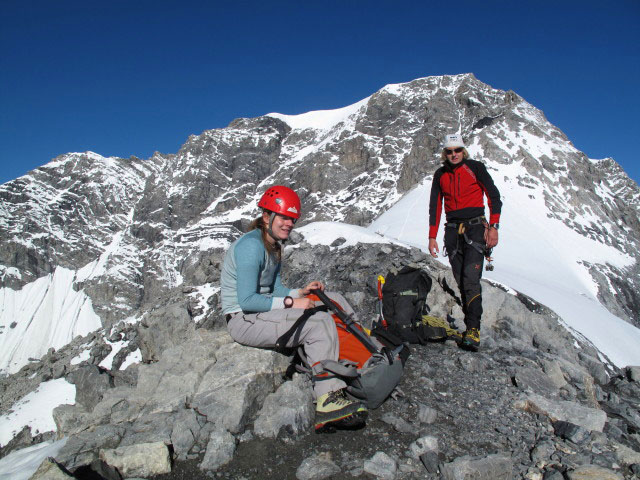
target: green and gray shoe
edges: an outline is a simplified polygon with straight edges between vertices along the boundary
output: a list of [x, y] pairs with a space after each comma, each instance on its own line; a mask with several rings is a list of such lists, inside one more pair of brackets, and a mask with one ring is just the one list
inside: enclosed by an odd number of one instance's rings
[[460, 343], [460, 347], [464, 349], [473, 351], [477, 351], [480, 345], [480, 336], [478, 328], [472, 328], [466, 330], [463, 335], [462, 340]]
[[342, 429], [354, 429], [363, 426], [366, 420], [368, 413], [367, 409], [361, 402], [352, 400], [348, 398], [342, 389], [322, 395], [317, 399], [315, 425], [316, 432], [324, 431], [335, 428]]

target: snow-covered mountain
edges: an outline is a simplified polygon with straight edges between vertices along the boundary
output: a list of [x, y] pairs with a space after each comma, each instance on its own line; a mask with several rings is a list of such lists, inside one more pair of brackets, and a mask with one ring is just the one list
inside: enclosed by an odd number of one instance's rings
[[[285, 183], [300, 192], [304, 207], [302, 224], [329, 220], [365, 226], [371, 225], [386, 234], [423, 246], [425, 238], [404, 238], [401, 230], [393, 233], [380, 215], [394, 206], [409, 190], [424, 191], [439, 162], [440, 142], [445, 133], [460, 132], [468, 142], [473, 158], [484, 161], [499, 185], [505, 204], [495, 280], [535, 294], [527, 285], [548, 277], [548, 285], [575, 283], [594, 305], [594, 322], [605, 330], [611, 315], [640, 326], [640, 189], [612, 159], [592, 160], [574, 148], [564, 134], [545, 119], [544, 114], [513, 92], [497, 91], [469, 74], [418, 79], [405, 84], [389, 85], [365, 99], [342, 109], [292, 116], [277, 114], [233, 121], [228, 127], [191, 136], [176, 155], [156, 154], [148, 160], [105, 158], [91, 152], [66, 154], [24, 176], [0, 186], [0, 277], [2, 284], [0, 322], [0, 370], [14, 373], [27, 362], [97, 327], [142, 318], [175, 291], [184, 292], [194, 321], [204, 322], [216, 317], [216, 282], [223, 250], [255, 213], [256, 200], [267, 185]], [[412, 193], [415, 202], [406, 210], [405, 225], [426, 222], [427, 200]], [[51, 319], [45, 330], [42, 319]]]

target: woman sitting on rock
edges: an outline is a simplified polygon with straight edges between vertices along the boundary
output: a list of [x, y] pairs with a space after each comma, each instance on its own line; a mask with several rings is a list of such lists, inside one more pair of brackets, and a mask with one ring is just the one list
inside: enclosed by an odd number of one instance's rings
[[[324, 285], [317, 280], [300, 289], [288, 289], [281, 282], [280, 270], [281, 266], [282, 244], [286, 242], [300, 214], [301, 206], [299, 197], [292, 189], [282, 186], [273, 186], [266, 191], [258, 203], [263, 212], [251, 225], [251, 230], [234, 242], [226, 253], [221, 276], [221, 290], [222, 310], [231, 337], [237, 342], [248, 346], [273, 348], [280, 337], [289, 330], [306, 309], [315, 307], [314, 302], [306, 297], [314, 288], [324, 290]], [[316, 399], [316, 412], [315, 427], [317, 431], [328, 425], [337, 428], [352, 428], [363, 425], [367, 415], [367, 408], [359, 402], [349, 399], [343, 389], [347, 386], [342, 380], [334, 378], [314, 382], [314, 392]], [[306, 321], [296, 335], [291, 336], [286, 346], [291, 348], [303, 345], [307, 363], [312, 366], [324, 360], [337, 361], [339, 352], [338, 337], [335, 324], [329, 313], [317, 312]], [[350, 313], [354, 312], [341, 295], [326, 293]]]

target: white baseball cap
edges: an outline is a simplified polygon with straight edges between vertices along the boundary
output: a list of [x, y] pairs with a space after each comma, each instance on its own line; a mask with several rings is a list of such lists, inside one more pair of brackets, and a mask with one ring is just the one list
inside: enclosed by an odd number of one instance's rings
[[444, 142], [444, 147], [442, 148], [448, 148], [461, 147], [466, 148], [464, 143], [460, 134], [447, 134], [449, 135], [445, 135]]

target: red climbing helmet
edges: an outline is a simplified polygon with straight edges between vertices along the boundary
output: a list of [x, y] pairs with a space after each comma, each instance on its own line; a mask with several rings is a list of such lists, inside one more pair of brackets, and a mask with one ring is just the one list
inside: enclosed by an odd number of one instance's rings
[[265, 192], [258, 203], [259, 207], [276, 213], [297, 219], [300, 217], [301, 205], [300, 200], [295, 191], [285, 186], [276, 185], [269, 188]]

